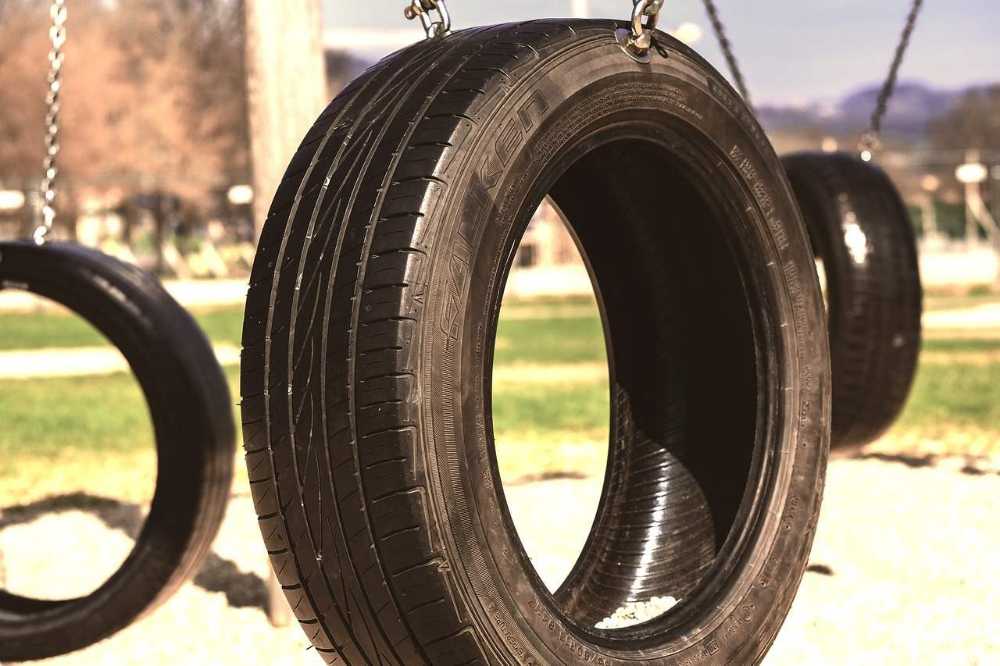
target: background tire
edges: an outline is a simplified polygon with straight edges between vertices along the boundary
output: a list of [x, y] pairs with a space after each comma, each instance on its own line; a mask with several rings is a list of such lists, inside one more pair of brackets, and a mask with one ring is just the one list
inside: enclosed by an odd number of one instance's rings
[[848, 154], [800, 153], [782, 159], [805, 219], [816, 255], [822, 259], [827, 279], [828, 316], [832, 362], [834, 407], [831, 444], [835, 446], [863, 445], [878, 438], [893, 424], [905, 404], [916, 370], [921, 341], [922, 294], [915, 236], [906, 207], [888, 176], [879, 167]]
[[[271, 561], [304, 630], [328, 664], [609, 664], [752, 663], [761, 659], [784, 619], [806, 564], [820, 504], [829, 433], [829, 361], [821, 296], [808, 241], [779, 162], [747, 107], [704, 61], [665, 35], [652, 65], [640, 65], [622, 53], [613, 36], [618, 24], [606, 21], [542, 21], [467, 31], [412, 46], [370, 69], [335, 100], [304, 139], [277, 193], [258, 250], [247, 300], [242, 375], [244, 435], [254, 499]], [[529, 217], [547, 192], [563, 209], [589, 262], [605, 315], [614, 397], [608, 477], [595, 530], [569, 581], [553, 596], [539, 581], [512, 526], [493, 452], [490, 398], [493, 339], [507, 271]], [[636, 595], [673, 592], [684, 598], [674, 611], [648, 624], [621, 631], [598, 630], [593, 620]], [[658, 565], [646, 568], [611, 554], [619, 546], [636, 549]]]
[[[0, 591], [0, 661], [21, 661], [51, 657], [84, 648], [121, 630], [170, 597], [194, 572], [207, 553], [221, 523], [230, 490], [236, 438], [228, 387], [210, 346], [194, 321], [150, 275], [105, 255], [76, 245], [49, 243], [41, 247], [28, 243], [0, 243], [0, 288], [23, 289], [56, 301], [87, 320], [113, 343], [127, 359], [145, 395], [153, 423], [157, 449], [156, 488], [150, 510], [132, 552], [116, 573], [86, 598], [44, 602]], [[94, 409], [110, 409], [115, 405], [95, 405]]]

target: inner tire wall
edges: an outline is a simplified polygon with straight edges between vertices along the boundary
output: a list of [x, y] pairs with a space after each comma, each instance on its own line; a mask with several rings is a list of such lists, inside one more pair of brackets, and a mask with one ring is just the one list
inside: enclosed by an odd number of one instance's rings
[[[76, 599], [43, 602], [0, 591], [0, 660], [17, 662], [51, 657], [84, 648], [123, 629], [168, 599], [195, 571], [207, 553], [223, 519], [231, 485], [236, 438], [228, 386], [210, 345], [194, 321], [152, 276], [101, 253], [75, 245], [50, 242], [42, 246], [22, 242], [0, 244], [0, 288], [25, 290], [55, 301], [87, 320], [123, 353], [143, 391], [152, 421], [157, 450], [156, 486], [150, 510], [131, 553], [119, 569], [91, 595]], [[116, 405], [94, 405], [93, 409], [115, 409]]]
[[[712, 194], [697, 191], [686, 176], [688, 165], [672, 163], [668, 152], [643, 141], [622, 141], [590, 152], [559, 179], [551, 193], [579, 239], [601, 296], [609, 336], [613, 414], [608, 475], [596, 525], [579, 561], [556, 595], [566, 615], [590, 628], [628, 602], [645, 601], [656, 596], [686, 600], [709, 572], [732, 529], [750, 478], [760, 394], [753, 327], [740, 271], [722, 229], [734, 213], [722, 204], [712, 206]], [[659, 183], [655, 189], [635, 187], [642, 180]], [[723, 405], [727, 418], [718, 418]]]
[[834, 407], [831, 446], [858, 446], [875, 440], [891, 426], [904, 407], [916, 370], [921, 342], [922, 291], [915, 236], [906, 207], [891, 180], [881, 169], [850, 154], [803, 153], [788, 155], [782, 160], [807, 224], [816, 255], [822, 259], [827, 276], [828, 318], [832, 362]]

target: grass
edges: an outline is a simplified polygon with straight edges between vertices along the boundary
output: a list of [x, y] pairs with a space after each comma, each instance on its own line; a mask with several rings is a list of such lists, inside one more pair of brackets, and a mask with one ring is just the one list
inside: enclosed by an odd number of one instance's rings
[[[499, 373], [493, 389], [493, 417], [499, 463], [505, 480], [557, 473], [598, 474], [604, 467], [608, 421], [608, 388], [600, 373], [555, 373], [549, 366], [598, 367], [606, 360], [600, 321], [588, 301], [506, 304], [498, 333], [495, 360]], [[152, 433], [142, 395], [130, 374], [82, 378], [0, 381], [0, 506], [56, 493], [83, 491], [140, 501], [149, 499], [155, 467]], [[902, 439], [957, 440], [973, 432], [977, 453], [995, 454], [1000, 445], [1000, 363], [981, 363], [982, 354], [1000, 350], [1000, 337], [931, 337], [925, 341], [928, 362], [920, 366], [910, 401], [892, 433]], [[82, 321], [60, 315], [2, 317], [3, 347], [12, 348], [7, 332], [34, 343], [34, 347], [90, 345], [101, 339]], [[238, 308], [198, 313], [197, 318], [215, 342], [238, 344], [242, 319]], [[226, 368], [235, 401], [238, 394], [238, 368]], [[237, 488], [245, 488], [245, 472], [238, 466]], [[930, 362], [932, 356], [947, 353], [948, 363]]]
[[[108, 344], [101, 334], [83, 319], [67, 313], [46, 311], [45, 313], [12, 313], [0, 314], [0, 351], [98, 346]], [[210, 309], [195, 312], [194, 317], [208, 337], [216, 343], [240, 345], [243, 316], [242, 306]]]
[[[541, 359], [550, 362], [572, 362], [604, 357], [601, 326], [591, 299], [576, 298], [557, 301], [547, 299], [538, 301], [505, 303], [502, 322], [498, 336], [499, 340], [497, 361]], [[0, 313], [0, 351], [99, 346], [108, 344], [101, 334], [83, 319], [61, 310], [40, 313]], [[194, 317], [207, 336], [217, 344], [240, 345], [244, 311], [240, 305], [193, 311]], [[531, 345], [522, 344], [530, 339]]]
[[981, 338], [977, 337], [963, 338], [947, 338], [925, 337], [922, 346], [922, 352], [950, 352], [969, 353], [1000, 350], [1000, 338]]
[[958, 362], [950, 364], [925, 364], [919, 368], [908, 404], [895, 427], [900, 430], [914, 429], [924, 432], [930, 436], [942, 436], [952, 430], [965, 428], [996, 429], [1000, 440], [1000, 364], [977, 365]]
[[1000, 292], [996, 291], [985, 285], [959, 290], [929, 290], [924, 293], [924, 308], [927, 311], [961, 309], [984, 305], [1000, 303]]
[[[0, 506], [27, 501], [55, 493], [83, 492], [137, 502], [151, 499], [156, 467], [155, 444], [147, 407], [139, 385], [130, 374], [120, 373], [96, 377], [0, 381], [0, 414], [4, 415], [4, 425], [0, 430]], [[238, 391], [238, 369], [227, 370], [231, 391]]]
[[498, 327], [494, 360], [495, 365], [501, 366], [514, 363], [543, 364], [591, 363], [606, 361], [606, 356], [601, 321], [596, 315], [546, 319], [540, 318], [502, 319]]

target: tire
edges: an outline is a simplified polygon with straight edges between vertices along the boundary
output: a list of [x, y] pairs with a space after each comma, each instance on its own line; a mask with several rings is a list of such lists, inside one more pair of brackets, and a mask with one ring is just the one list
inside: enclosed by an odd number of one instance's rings
[[[821, 296], [807, 237], [778, 160], [751, 114], [718, 74], [688, 49], [664, 35], [652, 65], [637, 64], [619, 50], [610, 21], [542, 21], [471, 30], [412, 46], [376, 65], [336, 98], [305, 137], [275, 197], [258, 249], [247, 300], [242, 377], [244, 435], [253, 496], [272, 564], [304, 631], [327, 664], [619, 664], [752, 663], [760, 660], [784, 619], [805, 567], [820, 504], [829, 433], [829, 360]], [[556, 595], [549, 594], [532, 568], [510, 519], [493, 451], [490, 394], [493, 341], [505, 281], [520, 235], [547, 192], [565, 213], [591, 266], [605, 317], [614, 390], [609, 468], [598, 518], [576, 569]], [[685, 599], [667, 616], [627, 630], [598, 630], [593, 622], [621, 602], [676, 590]]]
[[878, 167], [848, 154], [796, 153], [782, 159], [807, 224], [816, 256], [822, 260], [827, 279], [828, 318], [832, 362], [834, 406], [831, 442], [832, 447], [860, 446], [878, 438], [893, 424], [905, 404], [915, 374], [921, 342], [922, 293], [915, 236], [905, 205], [888, 176]]
[[[114, 634], [164, 602], [193, 574], [207, 552], [222, 520], [231, 484], [236, 436], [227, 384], [208, 342], [193, 320], [153, 278], [133, 267], [95, 251], [67, 244], [0, 243], [0, 287], [26, 290], [55, 301], [86, 319], [115, 345], [127, 359], [145, 395], [154, 428], [158, 456], [156, 488], [148, 516], [133, 549], [121, 567], [93, 593], [85, 597], [58, 601], [36, 600], [0, 591], [0, 660], [16, 662], [50, 657], [78, 650]], [[111, 408], [115, 405], [94, 405], [94, 409]]]

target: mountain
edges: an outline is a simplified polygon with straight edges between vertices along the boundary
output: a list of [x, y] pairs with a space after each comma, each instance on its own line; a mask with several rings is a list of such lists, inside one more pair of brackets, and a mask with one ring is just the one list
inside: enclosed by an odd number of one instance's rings
[[[815, 102], [804, 106], [763, 106], [758, 109], [758, 114], [767, 128], [772, 131], [786, 131], [807, 128], [820, 128], [832, 134], [858, 133], [867, 127], [876, 105], [880, 89], [880, 85], [869, 85], [854, 91], [832, 103]], [[900, 82], [889, 104], [887, 115], [883, 125], [885, 134], [912, 139], [920, 138], [925, 132], [929, 123], [947, 112], [969, 89], [951, 91], [938, 89], [919, 82]]]

